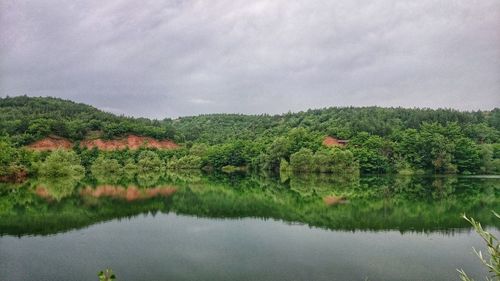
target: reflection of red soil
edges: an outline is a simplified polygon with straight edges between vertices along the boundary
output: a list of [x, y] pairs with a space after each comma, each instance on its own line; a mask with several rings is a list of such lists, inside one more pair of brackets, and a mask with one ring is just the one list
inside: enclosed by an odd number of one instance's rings
[[329, 206], [333, 205], [342, 204], [346, 203], [347, 201], [345, 197], [343, 196], [327, 196], [323, 198], [324, 203]]
[[347, 145], [348, 141], [349, 140], [340, 140], [330, 136], [327, 136], [323, 141], [323, 145], [327, 146], [328, 147], [332, 147], [339, 146], [341, 147]]
[[[82, 140], [79, 146], [91, 149], [95, 147], [101, 150], [120, 150], [128, 148], [131, 149], [138, 149], [142, 147], [162, 149], [174, 149], [179, 147], [177, 144], [169, 140], [157, 140], [153, 138], [130, 135], [124, 138], [113, 140], [104, 140], [100, 139], [90, 140]], [[67, 139], [56, 136], [51, 136], [28, 145], [28, 148], [39, 151], [61, 149], [72, 149], [73, 143]]]
[[119, 150], [128, 148], [131, 149], [138, 149], [142, 147], [162, 149], [174, 149], [179, 146], [173, 142], [169, 140], [157, 140], [153, 138], [137, 136], [133, 135], [130, 135], [125, 138], [114, 140], [104, 140], [100, 139], [92, 140], [86, 140], [82, 141], [80, 145], [89, 149], [96, 147], [101, 150]]
[[35, 142], [29, 145], [28, 144], [28, 148], [39, 151], [51, 150], [60, 149], [69, 149], [73, 146], [72, 142], [64, 138], [59, 137], [55, 136], [51, 136]]
[[140, 189], [134, 186], [130, 186], [126, 188], [118, 186], [106, 185], [102, 185], [95, 188], [87, 187], [79, 193], [84, 196], [89, 196], [98, 198], [103, 197], [109, 197], [123, 199], [130, 201], [141, 200], [151, 198], [158, 196], [168, 197], [175, 193], [178, 190], [174, 187], [168, 186], [153, 188], [144, 189]]
[[43, 198], [47, 199], [51, 199], [51, 197], [47, 189], [48, 188], [46, 188], [42, 186], [37, 186], [35, 190], [35, 194], [40, 197]]

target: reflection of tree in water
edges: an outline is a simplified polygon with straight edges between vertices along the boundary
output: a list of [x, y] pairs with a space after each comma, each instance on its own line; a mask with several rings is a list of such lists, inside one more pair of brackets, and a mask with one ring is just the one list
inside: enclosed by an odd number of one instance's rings
[[171, 181], [178, 182], [192, 183], [199, 182], [202, 180], [202, 176], [203, 176], [202, 172], [198, 170], [168, 170], [167, 169], [165, 178]]
[[420, 177], [404, 176], [398, 176], [394, 178], [394, 182], [391, 185], [395, 195], [403, 195], [408, 198], [424, 198], [428, 195], [429, 187], [424, 179]]
[[[0, 233], [51, 233], [115, 218], [156, 211], [166, 212], [171, 211], [181, 214], [220, 218], [253, 217], [278, 219], [289, 222], [298, 222], [331, 229], [360, 230], [373, 230], [396, 229], [402, 231], [436, 231], [470, 227], [459, 217], [463, 212], [478, 218], [486, 225], [498, 227], [498, 222], [492, 221], [490, 211], [500, 205], [500, 182], [495, 179], [478, 180], [461, 177], [438, 178], [430, 176], [418, 177], [375, 176], [365, 177], [348, 181], [330, 176], [293, 176], [283, 183], [276, 177], [265, 177], [255, 174], [244, 176], [203, 174], [200, 181], [194, 184], [189, 182], [170, 182], [161, 177], [152, 188], [139, 187], [135, 182], [124, 185], [105, 184], [91, 185], [79, 189], [79, 196], [64, 197], [71, 193], [71, 189], [65, 189], [66, 185], [36, 182], [34, 187], [41, 186], [48, 198], [61, 200], [51, 203], [55, 207], [47, 209], [47, 203], [37, 198], [28, 184], [23, 194], [23, 187], [3, 187], [8, 190], [18, 188], [17, 192], [3, 193], [0, 197]], [[157, 175], [142, 184], [156, 182]], [[437, 200], [432, 196], [446, 196]], [[336, 205], [344, 199], [349, 202]], [[325, 203], [324, 198], [331, 200]]]
[[70, 196], [74, 192], [76, 187], [78, 184], [80, 179], [76, 177], [65, 177], [61, 178], [43, 179], [35, 183], [35, 193], [39, 196], [47, 199], [59, 201], [63, 198]]
[[452, 176], [438, 177], [410, 176], [398, 176], [393, 178], [387, 177], [389, 180], [388, 184], [391, 186], [392, 196], [403, 197], [409, 199], [417, 199], [428, 198], [437, 199], [450, 198], [455, 191], [455, 187], [457, 183], [457, 178]]
[[[359, 178], [356, 176], [341, 176], [329, 174], [290, 174], [289, 179], [290, 189], [303, 197], [318, 196], [322, 197], [327, 195], [345, 193], [349, 192], [356, 188], [359, 183]], [[283, 178], [281, 178], [282, 182]]]
[[280, 177], [280, 182], [289, 184], [291, 190], [303, 197], [313, 197], [318, 196], [323, 197], [329, 195], [339, 195], [346, 196], [350, 199], [355, 198], [375, 198], [398, 199], [412, 200], [431, 199], [450, 199], [456, 197], [456, 190], [458, 181], [457, 177], [449, 176], [438, 177], [426, 176], [367, 176], [359, 178], [357, 177], [341, 177], [333, 175], [289, 174], [282, 174]]
[[456, 177], [438, 177], [433, 180], [432, 185], [433, 189], [431, 194], [433, 199], [437, 199], [452, 198], [455, 189], [454, 187], [458, 181]]
[[0, 216], [8, 214], [12, 212], [17, 208], [29, 205], [33, 203], [33, 193], [29, 190], [30, 182], [26, 182], [24, 183], [0, 183]]
[[120, 174], [106, 174], [102, 173], [96, 174], [98, 173], [94, 174], [93, 175], [99, 183], [111, 183], [115, 184], [119, 182], [125, 178]]
[[136, 179], [140, 187], [152, 187], [156, 185], [159, 181], [162, 175], [162, 173], [154, 172], [141, 172], [137, 174]]

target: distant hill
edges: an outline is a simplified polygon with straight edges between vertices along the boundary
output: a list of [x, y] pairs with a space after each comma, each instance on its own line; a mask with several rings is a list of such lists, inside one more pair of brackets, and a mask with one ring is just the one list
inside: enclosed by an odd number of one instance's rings
[[35, 97], [20, 96], [0, 98], [0, 134], [8, 134], [18, 145], [25, 145], [51, 135], [67, 138], [71, 140], [81, 140], [87, 137], [111, 139], [131, 134], [146, 136], [158, 139], [174, 139], [173, 129], [166, 123], [162, 123], [156, 120], [151, 120], [143, 118], [135, 118], [120, 116], [105, 112], [89, 105], [51, 97]]
[[123, 137], [130, 134], [151, 137], [157, 139], [170, 139], [179, 142], [200, 142], [210, 144], [219, 144], [232, 140], [273, 139], [277, 136], [284, 135], [293, 128], [302, 127], [314, 133], [334, 136], [344, 139], [348, 139], [361, 132], [382, 136], [388, 136], [398, 131], [411, 128], [418, 129], [423, 122], [436, 122], [444, 125], [451, 122], [457, 122], [467, 136], [479, 143], [487, 142], [489, 143], [498, 142], [500, 127], [500, 110], [465, 112], [451, 109], [420, 109], [365, 107], [335, 107], [278, 115], [211, 114], [174, 119], [154, 120], [121, 116], [108, 113], [88, 105], [51, 97], [35, 97], [20, 96], [0, 98], [0, 134], [9, 135], [17, 145], [25, 145], [50, 135], [54, 135], [74, 140], [82, 140], [86, 138], [100, 138], [111, 139]]

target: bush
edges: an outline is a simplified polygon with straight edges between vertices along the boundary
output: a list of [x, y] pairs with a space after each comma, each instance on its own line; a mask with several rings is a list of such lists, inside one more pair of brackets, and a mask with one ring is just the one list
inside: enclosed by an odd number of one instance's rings
[[56, 150], [50, 154], [40, 166], [40, 174], [45, 177], [65, 177], [82, 178], [85, 172], [84, 168], [80, 163], [80, 159], [74, 151]]
[[155, 152], [146, 150], [141, 152], [138, 157], [137, 165], [138, 169], [138, 173], [160, 172], [164, 172], [163, 171], [165, 167], [164, 163]]
[[94, 162], [91, 167], [91, 171], [94, 176], [98, 179], [103, 181], [107, 181], [113, 179], [120, 178], [123, 174], [124, 170], [122, 166], [116, 159], [107, 158], [103, 156], [99, 156]]
[[298, 171], [305, 172], [314, 170], [313, 165], [313, 153], [310, 149], [306, 148], [301, 148], [298, 152], [294, 153], [290, 156], [290, 166], [293, 171]]
[[19, 150], [13, 147], [12, 147], [11, 143], [5, 140], [0, 140], [0, 181], [8, 181], [12, 180], [17, 181], [23, 179], [27, 174], [27, 169], [22, 163], [22, 156]]
[[202, 164], [202, 160], [201, 157], [193, 155], [188, 155], [182, 157], [178, 159], [173, 158], [168, 162], [167, 167], [167, 168], [172, 169], [197, 169], [201, 168]]

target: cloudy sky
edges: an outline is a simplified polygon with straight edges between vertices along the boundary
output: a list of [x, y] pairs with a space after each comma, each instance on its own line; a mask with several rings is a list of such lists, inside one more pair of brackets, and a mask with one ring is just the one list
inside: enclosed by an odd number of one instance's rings
[[433, 0], [406, 1], [304, 0], [204, 0], [134, 1], [130, 0], [42, 1], [0, 0], [0, 95], [55, 96], [91, 104], [99, 108], [119, 114], [160, 118], [220, 112], [259, 113], [277, 113], [332, 106], [360, 106], [449, 107], [468, 110], [487, 109], [500, 106], [500, 0], [437, 1]]

